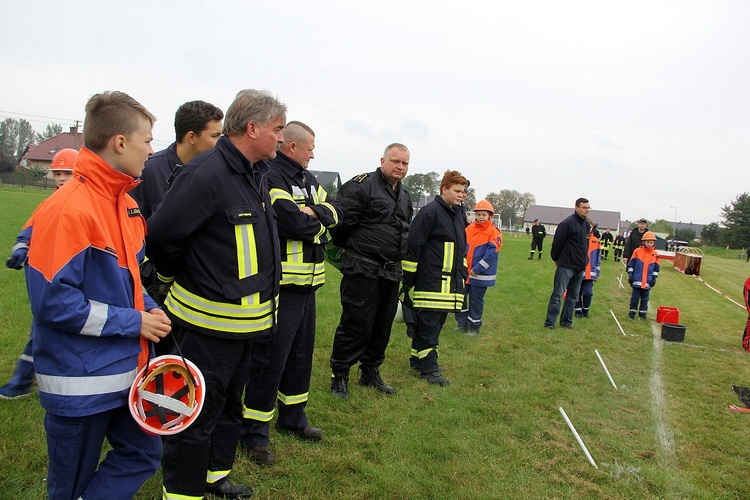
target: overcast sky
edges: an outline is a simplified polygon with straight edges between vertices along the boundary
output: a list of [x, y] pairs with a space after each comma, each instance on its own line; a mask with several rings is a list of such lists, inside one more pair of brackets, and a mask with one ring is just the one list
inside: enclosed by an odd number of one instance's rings
[[163, 149], [173, 141], [173, 116], [179, 104], [200, 98], [226, 110], [237, 91], [246, 88], [269, 89], [288, 105], [288, 120], [301, 120], [315, 129], [317, 148], [310, 169], [339, 171], [343, 181], [377, 167], [385, 145], [401, 141], [411, 149], [410, 174], [458, 169], [469, 178], [479, 197], [507, 188], [536, 195], [537, 204], [572, 207], [577, 197], [588, 197], [594, 209], [619, 211], [624, 219], [647, 218], [699, 223], [720, 221], [721, 208], [749, 189], [750, 121], [750, 1], [666, 1], [376, 1], [153, 1], [101, 2], [17, 1], [3, 7], [0, 23], [0, 117], [26, 118], [41, 132], [47, 122], [63, 123], [65, 128], [84, 117], [84, 103], [94, 92], [119, 89], [133, 96], [157, 116], [154, 150]]

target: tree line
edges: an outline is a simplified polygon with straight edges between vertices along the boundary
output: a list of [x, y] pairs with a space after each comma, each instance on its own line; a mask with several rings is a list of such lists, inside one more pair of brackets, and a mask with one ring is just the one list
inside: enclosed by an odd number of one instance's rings
[[[515, 190], [504, 190], [489, 193], [486, 198], [493, 206], [502, 223], [512, 225], [516, 224], [525, 217], [528, 207], [536, 202], [534, 194], [528, 193], [520, 193]], [[410, 174], [402, 181], [411, 194], [412, 199], [416, 202], [424, 197], [431, 198], [438, 194], [441, 176], [436, 172]], [[465, 203], [470, 210], [477, 204], [475, 189], [469, 186]], [[427, 202], [432, 201], [428, 198]]]
[[13, 172], [19, 164], [22, 157], [30, 146], [39, 144], [43, 141], [59, 135], [62, 131], [62, 125], [58, 124], [47, 124], [46, 129], [41, 134], [34, 131], [29, 121], [23, 119], [17, 120], [13, 118], [8, 118], [0, 123], [0, 172]]

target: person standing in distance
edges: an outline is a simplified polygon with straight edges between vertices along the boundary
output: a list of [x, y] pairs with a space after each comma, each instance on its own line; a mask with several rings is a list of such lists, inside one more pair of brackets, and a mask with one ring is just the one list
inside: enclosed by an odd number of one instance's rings
[[532, 239], [530, 256], [528, 260], [533, 260], [534, 253], [535, 249], [538, 253], [538, 261], [542, 258], [543, 241], [546, 235], [546, 230], [544, 226], [540, 223], [539, 219], [534, 219], [534, 225], [531, 227]]
[[335, 397], [349, 398], [348, 384], [350, 368], [359, 361], [361, 368], [360, 385], [373, 387], [386, 394], [396, 393], [395, 389], [384, 383], [378, 368], [383, 363], [397, 306], [398, 287], [402, 277], [401, 260], [405, 257], [408, 231], [413, 212], [410, 195], [401, 182], [409, 171], [410, 152], [403, 144], [395, 143], [386, 147], [378, 169], [371, 173], [358, 175], [343, 185], [336, 196], [344, 215], [342, 223], [331, 231], [334, 244], [344, 249], [341, 265], [342, 278], [340, 286], [342, 313], [335, 335], [330, 364], [332, 370], [331, 391]]
[[319, 184], [314, 175], [307, 170], [310, 160], [314, 158], [315, 134], [309, 126], [297, 121], [291, 121], [283, 128], [284, 142], [280, 146], [275, 159], [269, 161], [271, 168], [268, 175], [268, 184], [279, 231], [282, 272], [279, 299], [278, 330], [269, 343], [257, 344], [253, 351], [249, 377], [245, 389], [241, 442], [256, 463], [269, 465], [275, 462], [275, 455], [269, 448], [269, 422], [273, 417], [277, 399], [279, 414], [276, 424], [277, 430], [294, 436], [304, 441], [319, 441], [323, 435], [323, 430], [309, 425], [305, 410], [309, 395], [316, 327], [316, 310], [315, 293], [325, 282], [325, 246], [328, 241], [326, 229], [336, 226], [342, 217], [337, 202], [329, 199], [327, 193]]
[[637, 223], [637, 227], [635, 230], [631, 231], [626, 240], [622, 259], [623, 263], [627, 265], [630, 258], [635, 250], [641, 247], [641, 241], [643, 236], [648, 230], [646, 218], [642, 218]]
[[243, 498], [253, 495], [251, 487], [231, 483], [227, 478], [232, 469], [243, 417], [242, 395], [250, 364], [254, 341], [269, 338], [275, 330], [281, 270], [277, 227], [267, 183], [269, 168], [265, 161], [275, 158], [277, 147], [282, 141], [287, 107], [266, 91], [241, 90], [228, 109], [222, 135], [214, 148], [200, 154], [180, 170], [158, 210], [149, 218], [147, 243], [161, 282], [173, 281], [164, 303], [175, 326], [175, 337], [185, 358], [190, 359], [206, 376], [206, 397], [202, 412], [187, 430], [165, 438], [162, 464], [165, 500], [201, 499], [207, 493], [226, 498]]
[[[554, 234], [551, 250], [551, 257], [557, 266], [554, 278], [553, 291], [548, 302], [547, 316], [543, 326], [549, 329], [554, 329], [559, 312], [560, 316], [560, 326], [572, 329], [574, 308], [577, 301], [588, 258], [588, 235], [591, 229], [586, 219], [590, 210], [589, 201], [585, 198], [578, 198], [575, 203], [575, 212], [560, 223]], [[560, 304], [567, 289], [567, 295], [560, 313]]]

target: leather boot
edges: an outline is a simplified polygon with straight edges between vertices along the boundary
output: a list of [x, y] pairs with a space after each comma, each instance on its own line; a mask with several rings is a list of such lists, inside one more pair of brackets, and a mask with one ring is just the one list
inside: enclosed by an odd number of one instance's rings
[[331, 392], [333, 396], [343, 399], [349, 399], [348, 385], [349, 373], [333, 373], [331, 380]]
[[392, 394], [397, 393], [395, 389], [385, 384], [380, 375], [378, 367], [374, 366], [360, 366], [361, 374], [359, 381], [359, 385], [364, 386], [373, 387], [386, 394]]

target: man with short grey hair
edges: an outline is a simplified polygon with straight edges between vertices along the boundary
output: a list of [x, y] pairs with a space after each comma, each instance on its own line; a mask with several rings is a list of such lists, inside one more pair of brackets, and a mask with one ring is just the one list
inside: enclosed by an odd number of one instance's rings
[[395, 389], [383, 383], [378, 367], [383, 363], [397, 306], [398, 287], [402, 277], [401, 259], [405, 258], [408, 228], [413, 212], [410, 195], [401, 182], [408, 172], [410, 157], [409, 150], [403, 144], [395, 143], [386, 147], [378, 170], [356, 176], [341, 187], [337, 197], [344, 215], [342, 223], [331, 231], [334, 243], [344, 249], [341, 265], [342, 279], [340, 287], [342, 310], [340, 321], [335, 333], [330, 364], [332, 369], [331, 392], [335, 397], [349, 398], [348, 384], [350, 368], [359, 362], [361, 368], [360, 385], [371, 387], [385, 394], [395, 394]]
[[286, 107], [266, 91], [242, 90], [227, 110], [223, 135], [212, 149], [200, 154], [181, 169], [159, 208], [148, 221], [147, 251], [163, 281], [172, 283], [164, 304], [174, 325], [173, 332], [183, 355], [194, 363], [206, 374], [205, 403], [199, 416], [189, 428], [165, 438], [162, 462], [165, 499], [203, 498], [206, 492], [224, 498], [244, 498], [254, 494], [250, 487], [230, 483], [227, 479], [233, 465], [243, 414], [241, 397], [251, 358], [254, 341], [269, 338], [274, 331], [281, 269], [277, 229], [266, 178], [270, 167], [263, 161], [275, 158], [277, 146], [284, 141], [282, 131], [286, 118]]

